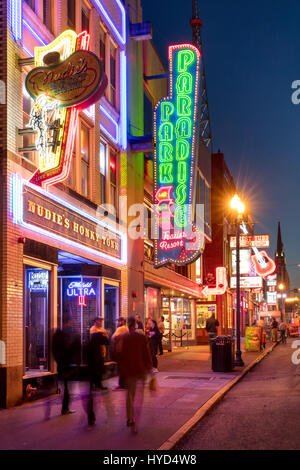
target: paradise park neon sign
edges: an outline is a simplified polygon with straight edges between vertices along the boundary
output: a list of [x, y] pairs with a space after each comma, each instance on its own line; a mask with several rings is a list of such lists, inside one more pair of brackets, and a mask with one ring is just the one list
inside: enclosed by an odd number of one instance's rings
[[201, 254], [204, 242], [199, 228], [193, 222], [193, 206], [195, 159], [196, 147], [200, 62], [201, 58], [199, 50], [194, 45], [184, 44], [169, 47], [169, 65], [170, 71], [169, 96], [159, 101], [154, 108], [154, 179], [155, 227], [156, 234], [154, 244], [154, 264], [156, 268], [169, 263], [180, 265], [191, 263]]
[[25, 83], [26, 89], [35, 102], [31, 111], [29, 126], [38, 131], [38, 138], [36, 145], [39, 152], [39, 167], [30, 180], [30, 182], [45, 188], [63, 181], [69, 177], [76, 128], [79, 110], [86, 108], [98, 101], [103, 94], [107, 85], [107, 79], [101, 62], [96, 55], [89, 51], [90, 35], [85, 31], [77, 35], [73, 30], [67, 30], [47, 46], [35, 48], [35, 68], [29, 72]]

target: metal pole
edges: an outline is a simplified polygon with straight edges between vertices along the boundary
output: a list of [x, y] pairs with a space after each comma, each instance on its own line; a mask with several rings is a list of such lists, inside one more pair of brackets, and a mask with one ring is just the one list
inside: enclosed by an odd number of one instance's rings
[[240, 343], [240, 222], [238, 217], [236, 227], [236, 304], [237, 320], [236, 318], [237, 326], [236, 324], [237, 330], [237, 344], [236, 353], [235, 366], [241, 367], [244, 366], [244, 363], [241, 356]]

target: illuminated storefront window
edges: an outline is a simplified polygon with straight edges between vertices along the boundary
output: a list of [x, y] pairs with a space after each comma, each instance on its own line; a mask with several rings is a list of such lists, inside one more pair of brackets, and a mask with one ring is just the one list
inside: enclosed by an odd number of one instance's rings
[[49, 357], [48, 342], [49, 320], [49, 296], [50, 276], [48, 270], [25, 265], [25, 269], [24, 273], [25, 279], [25, 346], [26, 353], [25, 364], [25, 374], [35, 370], [48, 370], [48, 361]]
[[199, 328], [205, 328], [206, 326], [206, 320], [213, 314], [215, 314], [215, 318], [217, 318], [217, 314], [216, 311], [217, 307], [216, 304], [199, 304], [197, 305], [196, 316], [196, 327]]

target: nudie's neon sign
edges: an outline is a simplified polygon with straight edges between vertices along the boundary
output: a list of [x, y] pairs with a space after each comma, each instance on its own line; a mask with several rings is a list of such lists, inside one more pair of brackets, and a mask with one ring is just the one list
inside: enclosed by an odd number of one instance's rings
[[172, 263], [180, 265], [189, 263], [195, 260], [201, 252], [203, 245], [199, 228], [193, 222], [193, 204], [197, 127], [198, 104], [200, 61], [200, 51], [195, 47], [188, 44], [169, 47], [169, 63], [170, 71], [169, 96], [159, 101], [156, 105], [154, 111], [154, 139], [155, 143], [154, 156], [154, 202], [156, 206], [156, 235], [154, 245], [155, 258], [154, 265], [158, 267], [168, 263]]
[[70, 170], [76, 129], [79, 111], [88, 107], [100, 99], [104, 92], [107, 85], [107, 78], [103, 70], [102, 63], [96, 55], [89, 51], [90, 35], [85, 31], [77, 35], [73, 30], [67, 30], [46, 47], [35, 47], [35, 68], [29, 72], [26, 78], [26, 88], [31, 97], [35, 100], [31, 113], [29, 125], [39, 134], [36, 143], [36, 147], [39, 152], [39, 166], [29, 182], [42, 186], [46, 189], [50, 186], [63, 181], [68, 178]]

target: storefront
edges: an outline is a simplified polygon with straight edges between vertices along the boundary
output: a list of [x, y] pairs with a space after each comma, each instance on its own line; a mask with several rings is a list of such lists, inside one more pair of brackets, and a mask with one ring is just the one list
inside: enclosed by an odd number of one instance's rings
[[[73, 327], [81, 339], [82, 351], [89, 340], [89, 330], [95, 318], [100, 317], [104, 319], [104, 327], [111, 332], [115, 331], [117, 318], [120, 314], [122, 269], [126, 262], [126, 236], [112, 225], [103, 223], [89, 212], [73, 206], [66, 200], [33, 186], [15, 175], [13, 179], [13, 202], [12, 206], [14, 221], [22, 229], [22, 236], [19, 240], [23, 245], [24, 350], [23, 363], [23, 389], [24, 395], [30, 396], [30, 389], [36, 387], [37, 381], [42, 389], [44, 379], [49, 382], [49, 377], [55, 375], [55, 365], [51, 352], [51, 340], [53, 331], [58, 327], [62, 329], [67, 318], [71, 318]], [[86, 363], [83, 354], [82, 363]]]

